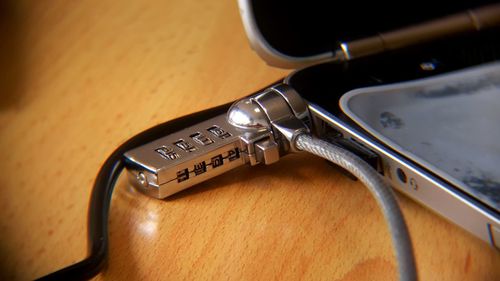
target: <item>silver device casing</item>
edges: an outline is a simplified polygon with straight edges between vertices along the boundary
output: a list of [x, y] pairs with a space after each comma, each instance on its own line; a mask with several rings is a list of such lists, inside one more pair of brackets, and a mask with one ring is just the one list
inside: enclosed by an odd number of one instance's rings
[[308, 65], [315, 64], [324, 61], [330, 60], [334, 54], [331, 52], [326, 52], [321, 54], [305, 57], [296, 57], [287, 55], [274, 48], [265, 38], [260, 31], [256, 23], [254, 15], [251, 1], [247, 0], [238, 0], [239, 9], [244, 28], [252, 48], [264, 61], [270, 65], [282, 68], [295, 69], [304, 67]]
[[[429, 173], [425, 168], [410, 162], [398, 154], [373, 141], [326, 110], [315, 104], [308, 104], [316, 133], [320, 137], [327, 132], [323, 129], [327, 126], [341, 133], [346, 140], [354, 141], [379, 155], [384, 177], [390, 182], [392, 187], [443, 217], [458, 225], [483, 240], [500, 249], [500, 220], [497, 214], [465, 196], [455, 188]], [[397, 175], [398, 169], [404, 172], [408, 179], [406, 183], [402, 182]]]
[[[320, 106], [309, 102], [308, 106], [315, 133], [321, 138], [325, 132], [322, 128], [329, 127], [341, 133], [345, 139], [356, 142], [374, 152], [379, 156], [382, 164], [383, 174], [395, 189], [401, 192], [445, 218], [456, 224], [500, 250], [500, 218], [499, 214], [460, 192], [457, 188], [432, 175], [426, 168], [410, 162], [400, 155], [373, 141]], [[302, 68], [306, 66], [323, 62], [337, 60], [337, 61], [348, 60], [352, 57], [347, 44], [340, 44], [340, 49], [336, 52], [328, 52], [306, 57], [292, 57], [281, 52], [269, 44], [260, 31], [255, 21], [251, 0], [238, 0], [243, 25], [252, 49], [265, 61], [270, 65], [282, 68]], [[397, 174], [398, 169], [404, 172], [408, 179], [406, 184], [399, 180]], [[292, 73], [285, 81], [289, 80]]]

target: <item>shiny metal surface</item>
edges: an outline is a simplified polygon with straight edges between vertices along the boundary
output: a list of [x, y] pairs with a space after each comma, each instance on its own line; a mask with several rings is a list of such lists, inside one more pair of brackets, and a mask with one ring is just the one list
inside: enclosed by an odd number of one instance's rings
[[347, 42], [341, 44], [339, 49], [335, 54], [338, 58], [347, 60], [382, 53], [386, 51], [394, 50], [438, 40], [445, 37], [450, 37], [455, 35], [481, 31], [493, 27], [498, 27], [500, 24], [500, 4], [491, 4], [464, 12], [417, 24], [400, 28], [400, 29], [380, 33], [376, 35]]
[[[139, 189], [147, 194], [157, 198], [163, 198], [193, 185], [242, 165], [248, 161], [240, 143], [238, 131], [226, 122], [224, 114], [165, 137], [130, 151], [125, 154], [127, 161], [127, 168], [131, 182]], [[172, 159], [159, 152], [166, 147], [179, 154], [178, 158]], [[211, 138], [212, 142], [205, 144], [201, 144], [193, 140], [201, 134]], [[181, 140], [189, 146], [178, 146], [174, 145]]]
[[[272, 129], [275, 141], [280, 144], [280, 149], [282, 154], [297, 151], [293, 145], [293, 138], [299, 133], [306, 132], [308, 127], [305, 122], [308, 122], [309, 118], [308, 111], [303, 109], [304, 102], [293, 89], [286, 85], [281, 85], [277, 87], [280, 91], [275, 90], [275, 87], [271, 92], [256, 97], [255, 100], [265, 112], [269, 120], [272, 125]], [[301, 115], [301, 119], [297, 117]]]
[[277, 93], [281, 95], [286, 101], [290, 107], [294, 114], [298, 119], [307, 121], [309, 117], [309, 113], [306, 102], [303, 99], [294, 89], [289, 86], [285, 84], [280, 84], [272, 87], [272, 89]]
[[305, 124], [309, 119], [309, 115], [304, 103], [295, 91], [285, 85], [278, 88], [280, 92], [272, 88], [250, 97], [240, 100], [232, 105], [227, 113], [172, 134], [132, 150], [125, 154], [129, 179], [136, 188], [153, 197], [163, 198], [232, 169], [246, 164], [255, 165], [262, 163], [267, 165], [277, 162], [280, 157], [296, 150], [290, 143], [298, 133], [307, 132], [307, 128]]
[[334, 54], [331, 52], [327, 52], [313, 56], [303, 57], [296, 57], [287, 55], [279, 51], [269, 44], [260, 31], [255, 21], [252, 5], [250, 0], [238, 0], [238, 4], [240, 9], [240, 15], [249, 41], [252, 48], [264, 61], [270, 65], [282, 68], [291, 68], [289, 69], [299, 68], [318, 63], [324, 61], [331, 60]]
[[268, 139], [269, 140], [258, 141], [255, 145], [257, 149], [256, 151], [257, 155], [256, 156], [259, 162], [269, 165], [274, 163], [278, 161], [280, 158], [278, 145], [275, 142]]
[[271, 124], [281, 119], [286, 118], [293, 114], [288, 104], [281, 95], [274, 91], [270, 91], [257, 96], [253, 100], [259, 105], [266, 115], [269, 120]]
[[228, 112], [228, 118], [227, 116], [228, 123], [238, 128], [253, 131], [259, 132], [268, 130], [270, 126], [269, 120], [258, 104], [254, 99], [243, 99], [233, 104], [230, 108]]
[[297, 152], [302, 151], [296, 147], [295, 142], [296, 137], [300, 134], [307, 133], [309, 132], [309, 129], [302, 120], [292, 117], [293, 118], [288, 118], [280, 120], [274, 123], [273, 126], [275, 129], [277, 131], [284, 137], [287, 147], [290, 152]]

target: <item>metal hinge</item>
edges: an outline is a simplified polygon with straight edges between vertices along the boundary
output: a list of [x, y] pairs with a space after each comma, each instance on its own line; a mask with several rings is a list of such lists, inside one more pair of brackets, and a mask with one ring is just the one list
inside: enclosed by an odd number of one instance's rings
[[365, 56], [379, 54], [386, 51], [395, 50], [426, 43], [435, 40], [465, 33], [475, 32], [494, 27], [500, 26], [500, 4], [493, 4], [475, 9], [422, 23], [409, 26], [392, 31], [382, 33], [366, 38], [345, 42], [340, 44], [339, 49], [335, 52], [334, 57], [337, 60], [343, 61]]

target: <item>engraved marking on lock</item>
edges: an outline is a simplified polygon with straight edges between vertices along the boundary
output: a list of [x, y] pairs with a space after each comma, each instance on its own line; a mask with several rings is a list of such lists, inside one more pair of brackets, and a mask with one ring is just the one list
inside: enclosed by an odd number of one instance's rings
[[227, 132], [223, 129], [218, 126], [215, 125], [207, 129], [207, 131], [208, 131], [217, 137], [221, 139], [224, 139], [232, 136], [231, 133]]
[[194, 167], [193, 172], [194, 172], [196, 176], [206, 172], [207, 170], [207, 165], [205, 161], [202, 161], [202, 162], [195, 164], [194, 163]]
[[[189, 168], [184, 168], [176, 172], [177, 177], [175, 178], [178, 183], [188, 180], [192, 176], [197, 176], [205, 173], [222, 166], [227, 163], [241, 158], [239, 148], [235, 148], [227, 151], [227, 155], [219, 154], [215, 156], [210, 158], [209, 163], [206, 161], [202, 161], [194, 164], [192, 170], [187, 169]], [[211, 169], [206, 168], [210, 165]]]
[[205, 146], [214, 143], [214, 141], [208, 137], [203, 134], [199, 132], [198, 132], [191, 135], [190, 136], [194, 141], [200, 144]]
[[177, 182], [181, 182], [189, 179], [189, 172], [187, 168], [177, 172]]
[[180, 156], [178, 153], [174, 152], [172, 148], [165, 146], [163, 146], [154, 150], [162, 157], [169, 160], [174, 160], [180, 158]]
[[228, 151], [228, 155], [227, 157], [230, 162], [236, 160], [240, 158], [240, 152], [238, 148], [236, 148], [233, 150]]
[[190, 152], [197, 150], [195, 149], [197, 148], [190, 143], [182, 139], [178, 140], [179, 141], [174, 142], [175, 145], [185, 151]]
[[211, 164], [212, 168], [216, 168], [223, 165], [224, 164], [223, 159], [224, 159], [222, 155], [221, 154], [211, 158]]

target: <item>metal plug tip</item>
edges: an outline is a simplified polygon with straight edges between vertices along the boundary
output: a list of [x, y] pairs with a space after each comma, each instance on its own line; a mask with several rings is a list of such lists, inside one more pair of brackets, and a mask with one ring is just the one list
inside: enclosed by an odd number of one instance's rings
[[250, 130], [256, 132], [265, 131], [270, 128], [270, 124], [268, 118], [260, 107], [255, 101], [250, 98], [246, 98], [237, 102], [231, 106], [227, 114], [227, 122], [236, 127], [241, 129]]

